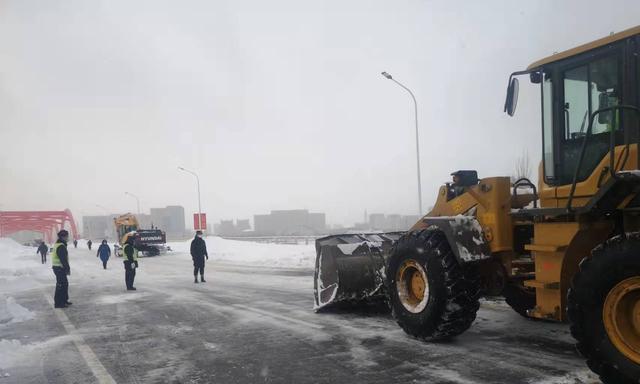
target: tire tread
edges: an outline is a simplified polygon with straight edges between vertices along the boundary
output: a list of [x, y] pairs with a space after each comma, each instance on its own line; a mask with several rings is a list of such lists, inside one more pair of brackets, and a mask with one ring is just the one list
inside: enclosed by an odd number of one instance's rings
[[[397, 322], [405, 332], [415, 337], [429, 341], [443, 340], [459, 335], [468, 329], [475, 319], [479, 306], [480, 286], [479, 279], [472, 266], [461, 266], [456, 259], [446, 238], [442, 232], [430, 229], [408, 232], [396, 244], [393, 252], [399, 249], [416, 249], [420, 247], [441, 259], [447, 296], [443, 311], [440, 315], [433, 329], [427, 329], [412, 326], [405, 322], [392, 306], [392, 313]], [[388, 276], [389, 284], [394, 277]]]

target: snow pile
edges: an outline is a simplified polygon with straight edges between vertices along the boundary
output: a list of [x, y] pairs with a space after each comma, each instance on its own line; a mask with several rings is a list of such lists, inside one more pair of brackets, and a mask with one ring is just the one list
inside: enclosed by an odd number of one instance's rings
[[[205, 237], [210, 260], [215, 261], [222, 261], [237, 264], [246, 264], [271, 267], [292, 268], [314, 268], [315, 262], [315, 247], [313, 243], [307, 245], [295, 244], [285, 244], [263, 243], [223, 239], [219, 237]], [[167, 244], [175, 251], [189, 254], [191, 240], [181, 242], [175, 242]]]
[[24, 307], [17, 303], [13, 297], [7, 297], [6, 300], [0, 299], [0, 324], [12, 323], [16, 323], [24, 321], [33, 319], [35, 317], [33, 313]]
[[0, 383], [2, 383], [2, 376], [7, 377], [11, 375], [7, 372], [2, 374], [2, 370], [6, 370], [12, 367], [27, 363], [28, 364], [36, 361], [40, 361], [44, 355], [59, 351], [61, 346], [72, 342], [72, 336], [68, 335], [59, 336], [37, 343], [27, 343], [23, 344], [20, 340], [14, 339], [0, 339]]
[[24, 246], [19, 244], [12, 239], [6, 238], [0, 238], [0, 292], [7, 292], [13, 290], [22, 290], [36, 287], [30, 277], [50, 274], [50, 267], [41, 263], [40, 257], [36, 252], [36, 248]]
[[16, 276], [32, 274], [32, 269], [41, 265], [40, 257], [36, 252], [36, 248], [24, 246], [19, 244], [12, 239], [6, 238], [0, 238], [0, 276], [12, 275]]

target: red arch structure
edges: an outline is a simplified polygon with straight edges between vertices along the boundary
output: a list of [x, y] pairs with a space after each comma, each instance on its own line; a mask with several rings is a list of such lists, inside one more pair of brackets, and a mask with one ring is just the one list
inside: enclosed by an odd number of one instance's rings
[[38, 232], [42, 233], [43, 238], [46, 242], [51, 243], [56, 239], [56, 235], [58, 231], [66, 227], [68, 222], [72, 238], [79, 239], [76, 223], [70, 210], [67, 209], [63, 211], [0, 211], [0, 238], [17, 232], [26, 230]]

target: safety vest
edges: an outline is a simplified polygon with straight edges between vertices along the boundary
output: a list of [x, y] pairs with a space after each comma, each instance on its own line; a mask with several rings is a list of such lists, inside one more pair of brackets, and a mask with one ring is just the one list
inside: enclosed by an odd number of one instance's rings
[[[129, 244], [125, 244], [124, 248], [123, 249], [123, 256], [125, 261], [128, 260], [127, 253], [127, 247], [133, 247]], [[137, 261], [138, 257], [138, 251], [134, 246], [133, 248], [133, 253], [132, 257], [133, 261]]]
[[63, 266], [59, 257], [57, 253], [58, 248], [61, 246], [65, 246], [66, 245], [60, 242], [56, 242], [53, 246], [53, 250], [51, 254], [51, 258], [52, 266], [62, 267]]

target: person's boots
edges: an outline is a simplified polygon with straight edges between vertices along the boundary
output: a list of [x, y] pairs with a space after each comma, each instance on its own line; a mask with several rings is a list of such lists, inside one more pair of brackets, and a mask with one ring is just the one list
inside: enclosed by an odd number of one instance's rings
[[194, 275], [194, 283], [198, 283], [197, 275]]
[[203, 275], [201, 275], [201, 282], [206, 282]]

